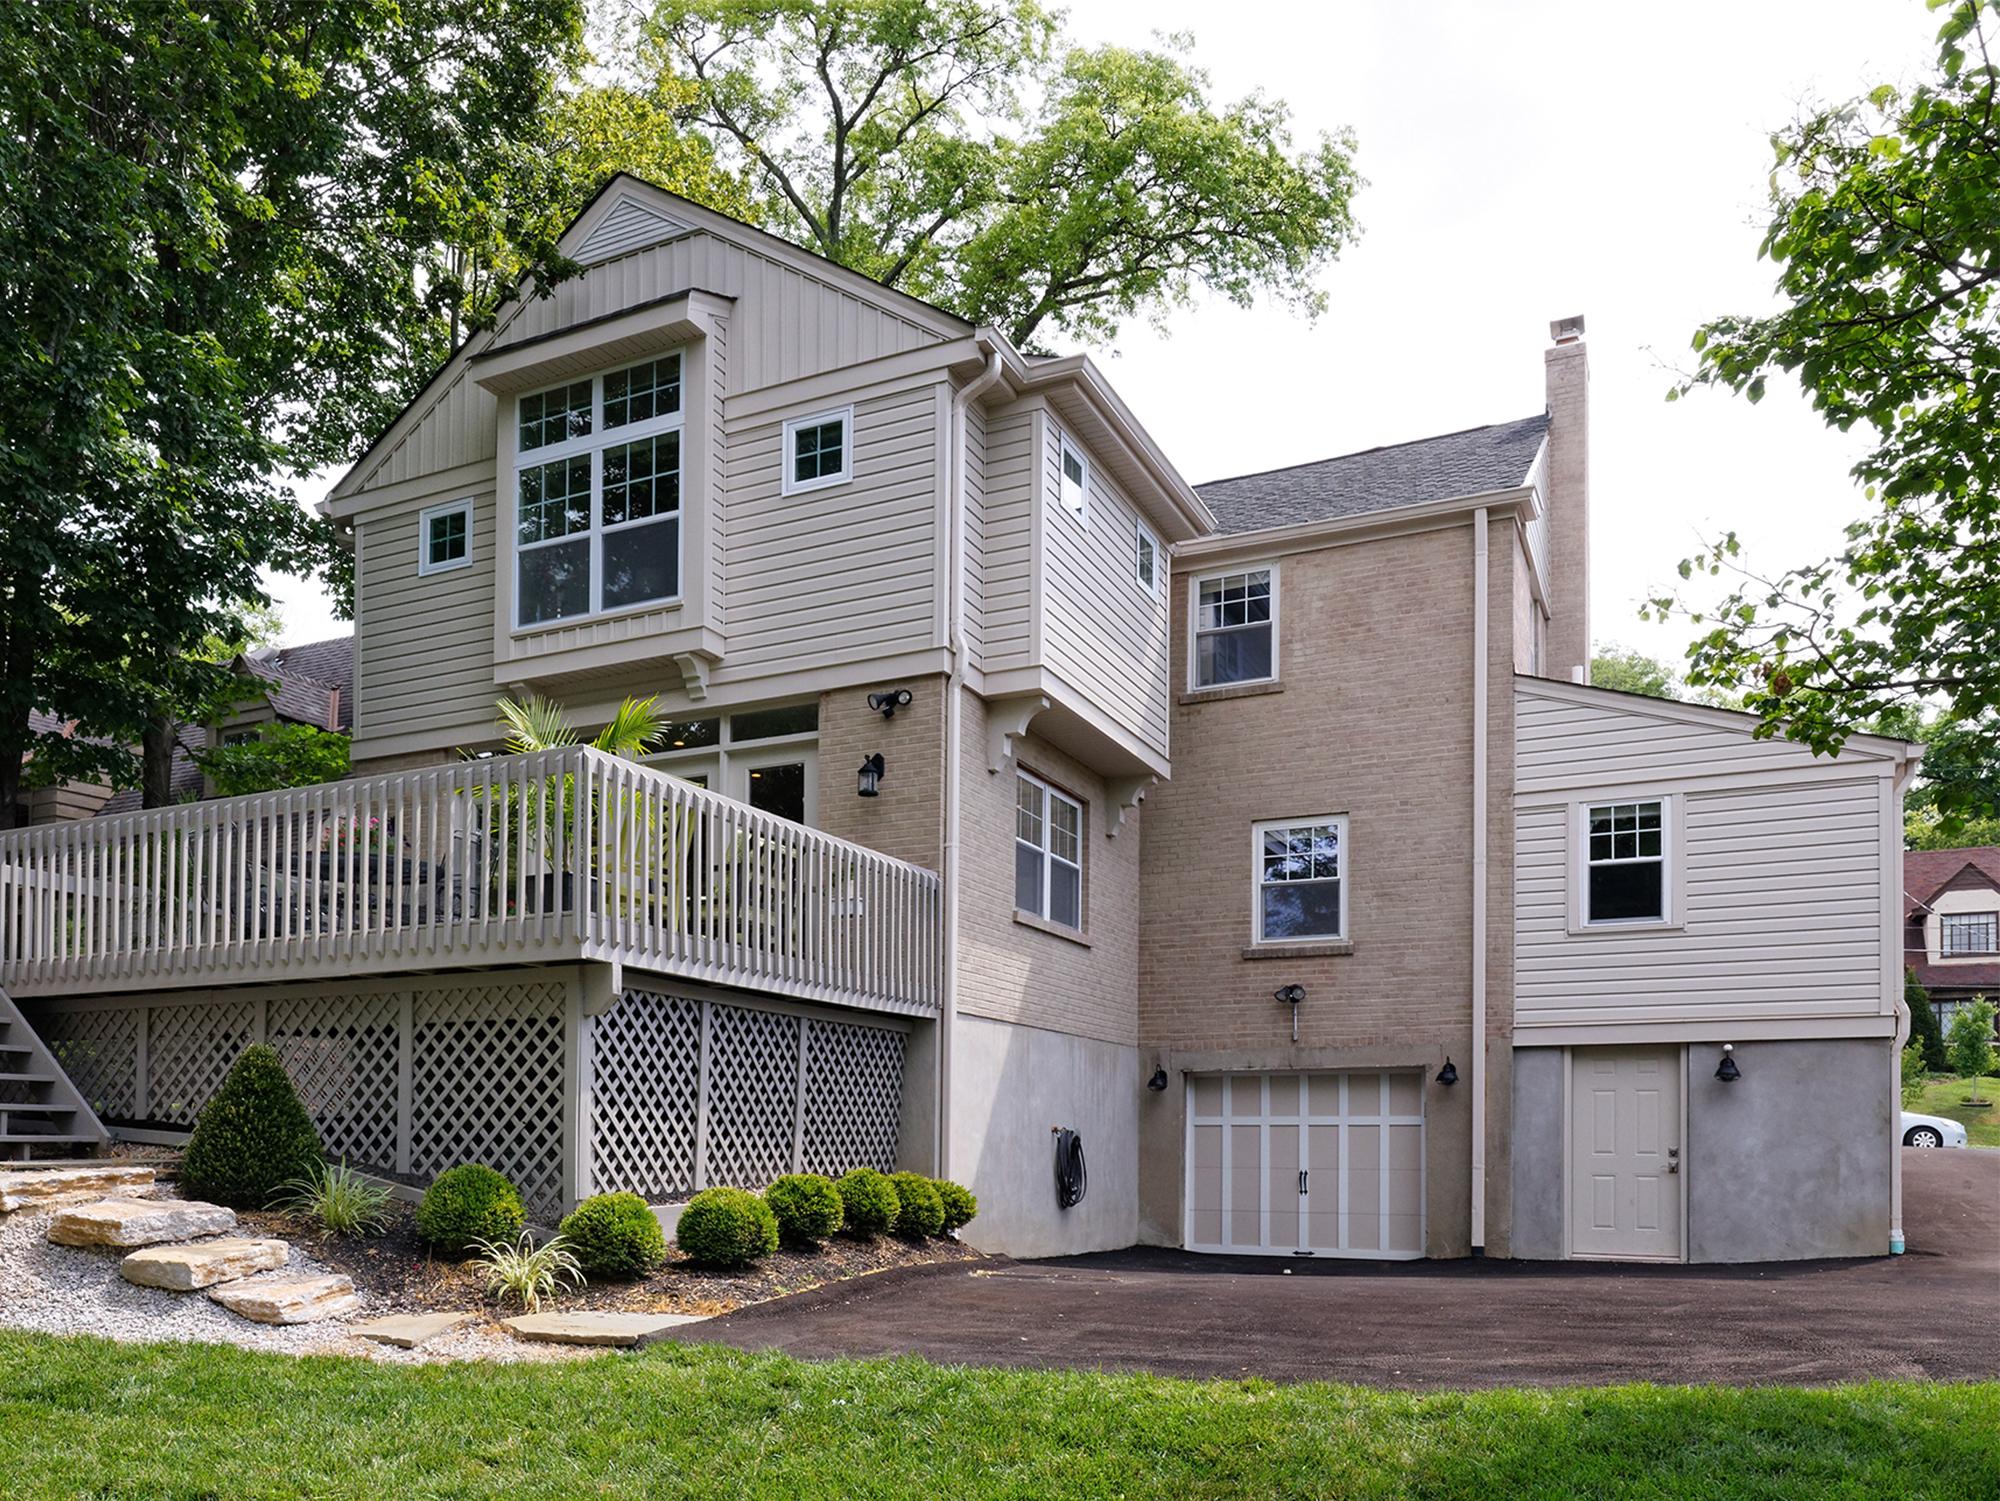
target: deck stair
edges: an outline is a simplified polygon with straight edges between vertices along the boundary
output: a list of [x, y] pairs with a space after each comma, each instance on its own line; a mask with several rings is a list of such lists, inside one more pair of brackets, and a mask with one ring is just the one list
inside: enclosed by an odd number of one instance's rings
[[31, 1028], [6, 990], [0, 987], [0, 1161], [24, 1161], [43, 1156], [71, 1158], [93, 1155], [109, 1141], [109, 1133], [38, 1035]]

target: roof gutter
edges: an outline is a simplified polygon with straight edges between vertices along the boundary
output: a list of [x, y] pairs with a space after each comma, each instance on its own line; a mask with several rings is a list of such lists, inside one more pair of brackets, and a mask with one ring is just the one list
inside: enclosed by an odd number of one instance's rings
[[[1892, 779], [1889, 828], [1883, 834], [1891, 841], [1892, 879], [1889, 884], [1891, 899], [1889, 921], [1885, 924], [1884, 942], [1887, 952], [1883, 981], [1894, 1006], [1896, 1025], [1889, 1059], [1891, 1107], [1900, 1113], [1902, 1049], [1909, 1043], [1913, 1020], [1900, 982], [1903, 970], [1902, 898], [1905, 876], [1900, 817], [1907, 788], [1917, 772], [1923, 754], [1919, 748], [1899, 765]], [[1890, 1136], [1890, 1205], [1889, 1252], [1894, 1256], [1905, 1253], [1905, 1239], [1902, 1218], [1902, 1134], [1899, 1116]]]
[[1488, 650], [1489, 622], [1489, 510], [1482, 505], [1473, 511], [1473, 607], [1471, 828], [1472, 832], [1470, 951], [1471, 1003], [1471, 1251], [1476, 1256], [1484, 1253], [1486, 1223], [1486, 1137], [1488, 1057], [1486, 961], [1489, 822], [1488, 784], [1490, 696]]

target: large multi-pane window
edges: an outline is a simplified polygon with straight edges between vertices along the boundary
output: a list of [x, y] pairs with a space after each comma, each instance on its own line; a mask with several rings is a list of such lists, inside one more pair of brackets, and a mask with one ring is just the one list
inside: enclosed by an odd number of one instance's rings
[[516, 619], [520, 626], [539, 625], [674, 599], [680, 588], [681, 359], [671, 354], [519, 398], [517, 421], [516, 506]]
[[1017, 773], [1016, 872], [1016, 909], [1022, 913], [1070, 928], [1082, 928], [1082, 842], [1083, 814], [1081, 804], [1031, 774]]
[[1256, 938], [1259, 943], [1344, 938], [1346, 934], [1344, 866], [1345, 818], [1332, 818], [1262, 823], [1253, 828], [1256, 869]]
[[1586, 922], [1594, 923], [1666, 919], [1666, 871], [1665, 804], [1660, 800], [1590, 805], [1586, 811]]
[[1992, 912], [1941, 914], [1941, 952], [1943, 956], [1966, 955], [1988, 955], [2000, 950], [2000, 913]]
[[1197, 581], [1193, 650], [1193, 687], [1202, 688], [1267, 680], [1275, 677], [1275, 572], [1269, 567], [1203, 578]]

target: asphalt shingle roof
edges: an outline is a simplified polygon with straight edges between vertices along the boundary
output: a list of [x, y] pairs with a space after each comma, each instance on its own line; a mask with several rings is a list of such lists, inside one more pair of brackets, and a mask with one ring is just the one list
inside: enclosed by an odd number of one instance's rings
[[1545, 413], [1530, 417], [1195, 486], [1223, 533], [1237, 533], [1352, 516], [1516, 486], [1525, 481], [1548, 428]]

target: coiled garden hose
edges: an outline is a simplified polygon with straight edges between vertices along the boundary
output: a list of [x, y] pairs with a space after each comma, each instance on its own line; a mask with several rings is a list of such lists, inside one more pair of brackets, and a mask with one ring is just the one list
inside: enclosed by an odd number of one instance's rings
[[1055, 1176], [1058, 1206], [1066, 1210], [1082, 1202], [1087, 1190], [1087, 1172], [1081, 1138], [1072, 1128], [1063, 1127], [1055, 1129]]

